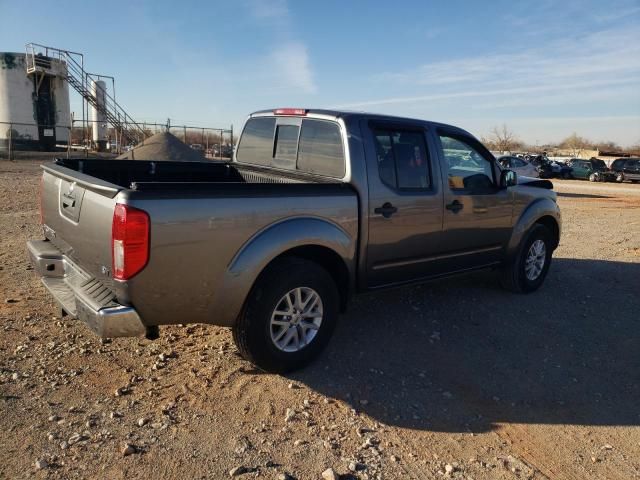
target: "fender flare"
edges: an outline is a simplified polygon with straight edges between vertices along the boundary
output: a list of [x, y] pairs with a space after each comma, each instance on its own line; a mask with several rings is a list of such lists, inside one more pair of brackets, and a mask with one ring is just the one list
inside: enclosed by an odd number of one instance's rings
[[522, 213], [513, 227], [512, 234], [507, 246], [507, 257], [516, 253], [522, 240], [531, 227], [539, 220], [544, 217], [550, 217], [554, 219], [558, 229], [558, 239], [561, 231], [561, 219], [559, 207], [554, 201], [549, 198], [540, 198], [529, 205]]
[[221, 291], [217, 292], [218, 303], [224, 310], [219, 317], [226, 319], [232, 325], [240, 312], [255, 282], [264, 269], [277, 257], [295, 248], [308, 246], [323, 247], [333, 251], [344, 261], [349, 273], [350, 283], [355, 277], [356, 241], [344, 230], [334, 223], [315, 217], [294, 217], [269, 225], [258, 232], [241, 247], [231, 261], [225, 273]]

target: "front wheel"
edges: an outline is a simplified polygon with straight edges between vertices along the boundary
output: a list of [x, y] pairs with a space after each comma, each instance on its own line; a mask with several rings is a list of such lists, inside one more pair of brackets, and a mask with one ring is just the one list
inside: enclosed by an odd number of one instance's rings
[[551, 263], [553, 247], [552, 236], [548, 228], [536, 223], [531, 229], [513, 258], [507, 261], [502, 271], [501, 284], [508, 290], [520, 293], [529, 293], [538, 289], [544, 281]]
[[328, 343], [337, 321], [339, 308], [339, 296], [335, 282], [329, 273], [316, 263], [307, 260], [295, 258], [285, 258], [272, 265], [260, 276], [250, 294], [245, 307], [233, 330], [233, 338], [242, 356], [260, 368], [270, 372], [283, 373], [300, 368], [312, 361], [325, 347]]

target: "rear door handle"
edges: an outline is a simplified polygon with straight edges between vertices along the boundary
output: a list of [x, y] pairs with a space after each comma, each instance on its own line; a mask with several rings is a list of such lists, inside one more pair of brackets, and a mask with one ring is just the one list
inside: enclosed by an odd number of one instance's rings
[[457, 213], [461, 210], [463, 209], [463, 204], [457, 200], [455, 200], [451, 203], [446, 205], [446, 209], [452, 211], [453, 213]]
[[383, 217], [387, 218], [391, 217], [392, 214], [396, 213], [398, 209], [388, 202], [385, 202], [382, 207], [378, 207], [374, 209], [374, 213], [383, 215]]

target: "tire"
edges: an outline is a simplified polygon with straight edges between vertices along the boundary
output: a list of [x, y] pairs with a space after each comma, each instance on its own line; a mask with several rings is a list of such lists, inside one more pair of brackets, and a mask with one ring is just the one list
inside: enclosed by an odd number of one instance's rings
[[588, 178], [590, 182], [595, 182], [599, 181], [598, 177], [595, 173], [591, 173]]
[[572, 177], [571, 173], [567, 171], [564, 172], [563, 171], [561, 175], [563, 179], [571, 179]]
[[[283, 373], [301, 368], [316, 358], [327, 345], [337, 322], [339, 311], [339, 294], [334, 280], [326, 270], [317, 264], [307, 260], [292, 257], [276, 261], [261, 274], [250, 293], [245, 306], [233, 329], [233, 339], [242, 356], [262, 370], [275, 373]], [[315, 319], [304, 318], [304, 314], [294, 313], [290, 316], [277, 315], [276, 311], [288, 310], [294, 312], [295, 306], [286, 303], [285, 296], [295, 299], [295, 293], [300, 290], [302, 300], [314, 301], [313, 292], [320, 299], [313, 311], [306, 315], [315, 315]], [[295, 344], [304, 335], [311, 335], [307, 345]], [[291, 329], [296, 330], [287, 345], [283, 345]], [[280, 346], [275, 342], [282, 331]], [[318, 324], [317, 329], [308, 327], [311, 323]], [[320, 318], [318, 322], [318, 311], [321, 311]]]
[[[508, 260], [502, 270], [501, 283], [504, 288], [510, 291], [518, 293], [529, 293], [538, 289], [544, 281], [551, 263], [552, 257], [552, 235], [548, 228], [539, 224], [534, 224], [522, 242], [517, 252], [514, 257]], [[538, 240], [544, 244], [544, 262], [537, 276], [532, 278], [528, 276], [527, 266], [527, 259], [532, 251], [533, 245], [539, 246]]]
[[618, 173], [616, 177], [616, 182], [621, 183], [625, 182], [624, 181], [624, 175], [622, 173]]

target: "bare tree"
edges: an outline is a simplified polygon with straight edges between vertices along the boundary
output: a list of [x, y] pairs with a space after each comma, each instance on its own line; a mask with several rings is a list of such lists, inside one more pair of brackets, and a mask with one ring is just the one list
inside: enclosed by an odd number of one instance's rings
[[563, 140], [560, 145], [563, 148], [570, 150], [573, 157], [579, 156], [582, 151], [591, 147], [592, 147], [592, 143], [584, 138], [579, 136], [574, 132], [573, 134]]
[[606, 151], [613, 152], [618, 151], [620, 150], [620, 146], [615, 142], [611, 141], [602, 141], [597, 143], [596, 144], [595, 142], [594, 147], [601, 151]]
[[512, 151], [521, 148], [523, 144], [517, 137], [514, 132], [509, 129], [504, 123], [501, 127], [495, 126], [491, 131], [491, 133], [488, 139], [483, 137], [482, 140], [490, 149], [498, 151]]
[[636, 156], [640, 156], [640, 141], [634, 145], [628, 146], [630, 147], [625, 148], [625, 151], [630, 154]]

